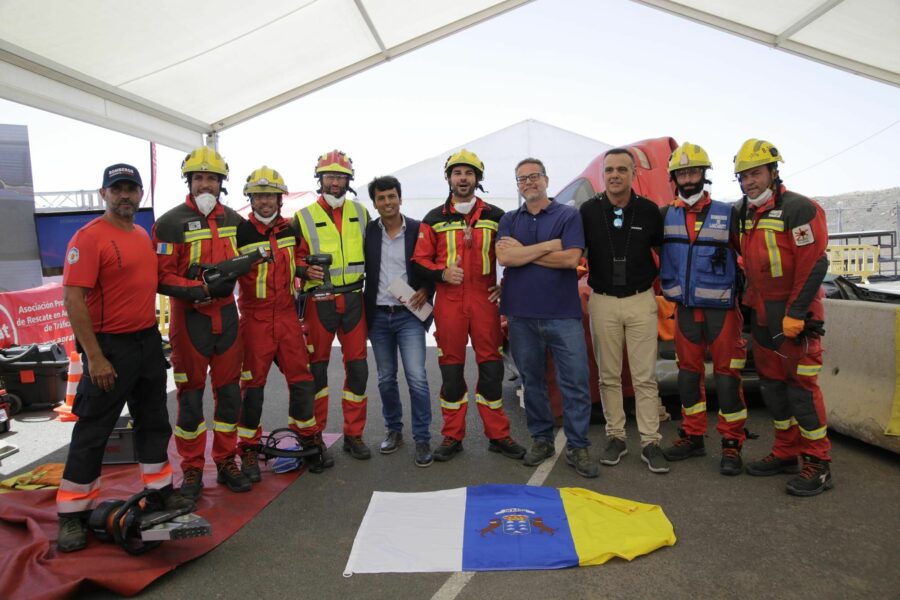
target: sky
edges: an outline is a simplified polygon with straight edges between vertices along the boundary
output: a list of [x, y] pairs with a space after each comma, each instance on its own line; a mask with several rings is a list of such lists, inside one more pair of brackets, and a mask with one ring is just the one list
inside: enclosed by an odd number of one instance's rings
[[[700, 144], [710, 153], [713, 196], [731, 199], [741, 196], [732, 171], [732, 158], [744, 140], [751, 137], [771, 140], [786, 159], [781, 171], [787, 186], [806, 195], [819, 196], [900, 186], [900, 89], [776, 50], [627, 0], [538, 0], [331, 86], [220, 133], [219, 148], [231, 167], [229, 205], [242, 207], [241, 187], [249, 172], [264, 164], [281, 171], [291, 191], [315, 189], [313, 170], [318, 155], [335, 147], [348, 152], [357, 168], [357, 188], [365, 199], [364, 183], [377, 175], [388, 174], [525, 119], [536, 119], [616, 146], [661, 135]], [[0, 122], [28, 125], [36, 191], [91, 189], [99, 187], [103, 167], [116, 162], [131, 162], [149, 179], [148, 142], [0, 99]], [[160, 147], [156, 206], [165, 210], [183, 200], [186, 188], [179, 175], [183, 151]], [[552, 179], [551, 194], [569, 182]], [[493, 172], [487, 163], [486, 178], [512, 176]]]

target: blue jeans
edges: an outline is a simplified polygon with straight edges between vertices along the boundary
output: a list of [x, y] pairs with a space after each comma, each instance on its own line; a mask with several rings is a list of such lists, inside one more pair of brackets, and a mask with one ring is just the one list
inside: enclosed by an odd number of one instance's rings
[[398, 349], [402, 360], [410, 395], [413, 437], [416, 442], [430, 442], [430, 430], [431, 416], [430, 395], [425, 366], [426, 347], [425, 340], [425, 329], [421, 321], [409, 311], [404, 309], [391, 313], [375, 308], [369, 333], [378, 372], [378, 387], [382, 403], [382, 411], [386, 428], [390, 431], [402, 432], [402, 406], [400, 398], [398, 380]]
[[588, 431], [590, 423], [591, 401], [589, 390], [589, 375], [583, 326], [581, 319], [543, 319], [508, 317], [510, 346], [514, 360], [522, 378], [527, 424], [532, 438], [553, 443], [553, 420], [546, 378], [546, 353], [549, 348], [555, 366], [557, 381], [562, 395], [564, 410], [564, 429], [570, 448], [589, 447]]

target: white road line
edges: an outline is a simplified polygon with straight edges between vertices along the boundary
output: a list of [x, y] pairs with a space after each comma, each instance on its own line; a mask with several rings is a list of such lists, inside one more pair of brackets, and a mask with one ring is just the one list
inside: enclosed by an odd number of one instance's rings
[[[455, 600], [477, 572], [459, 572], [451, 575], [440, 589], [432, 596], [431, 600]], [[562, 428], [559, 429], [554, 442], [556, 451], [553, 457], [540, 464], [528, 481], [526, 485], [535, 486], [542, 486], [560, 457], [566, 442], [565, 436]]]

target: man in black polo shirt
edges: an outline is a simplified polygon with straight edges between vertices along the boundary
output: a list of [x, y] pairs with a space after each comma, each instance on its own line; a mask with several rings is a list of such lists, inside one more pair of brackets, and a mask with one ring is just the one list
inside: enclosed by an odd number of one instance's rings
[[621, 382], [623, 351], [626, 346], [635, 396], [635, 408], [642, 447], [641, 458], [653, 473], [666, 473], [669, 469], [659, 445], [658, 393], [655, 372], [657, 352], [657, 306], [652, 285], [658, 273], [652, 249], [661, 245], [663, 231], [661, 213], [653, 202], [634, 193], [632, 187], [635, 170], [633, 157], [626, 148], [615, 148], [608, 151], [604, 159], [603, 177], [606, 191], [588, 200], [581, 207], [589, 269], [589, 283], [593, 291], [588, 304], [596, 359], [600, 373], [600, 388], [606, 421], [607, 442], [599, 457], [602, 465], [615, 466], [627, 452], [625, 440], [625, 419]]

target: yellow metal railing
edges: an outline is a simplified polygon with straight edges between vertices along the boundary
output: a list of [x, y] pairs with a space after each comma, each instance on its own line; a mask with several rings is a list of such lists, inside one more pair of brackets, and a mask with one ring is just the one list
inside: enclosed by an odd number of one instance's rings
[[158, 303], [158, 326], [162, 336], [167, 336], [169, 331], [170, 311], [170, 297], [163, 295], [157, 295]]
[[871, 245], [829, 245], [826, 250], [829, 261], [829, 273], [836, 275], [847, 275], [860, 277], [863, 283], [868, 283], [869, 276], [879, 273], [879, 247]]

